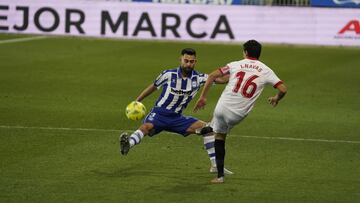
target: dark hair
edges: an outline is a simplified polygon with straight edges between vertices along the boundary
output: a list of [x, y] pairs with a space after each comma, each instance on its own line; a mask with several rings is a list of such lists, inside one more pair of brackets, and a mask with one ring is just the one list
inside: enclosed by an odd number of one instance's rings
[[243, 45], [243, 50], [247, 52], [247, 56], [250, 57], [258, 59], [260, 58], [261, 50], [262, 45], [258, 42], [255, 40], [250, 40], [246, 42]]
[[191, 55], [197, 56], [196, 55], [196, 51], [194, 49], [190, 48], [186, 48], [181, 51], [181, 55], [186, 55], [184, 54]]

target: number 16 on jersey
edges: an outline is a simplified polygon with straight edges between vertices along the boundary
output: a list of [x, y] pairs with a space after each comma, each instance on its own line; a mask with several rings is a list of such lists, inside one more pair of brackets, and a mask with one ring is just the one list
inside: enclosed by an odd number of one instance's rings
[[254, 94], [256, 92], [257, 86], [257, 84], [253, 81], [260, 76], [256, 75], [252, 75], [243, 83], [244, 78], [246, 73], [242, 71], [241, 71], [237, 73], [236, 74], [237, 81], [233, 91], [235, 93], [239, 93], [237, 92], [241, 91], [241, 94], [246, 98], [251, 98]]

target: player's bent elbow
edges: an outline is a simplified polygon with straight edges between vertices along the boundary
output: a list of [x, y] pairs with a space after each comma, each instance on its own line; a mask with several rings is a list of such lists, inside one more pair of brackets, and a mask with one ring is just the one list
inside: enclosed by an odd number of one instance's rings
[[214, 75], [210, 75], [212, 74], [209, 75], [207, 80], [211, 81], [212, 82], [216, 82], [217, 77]]

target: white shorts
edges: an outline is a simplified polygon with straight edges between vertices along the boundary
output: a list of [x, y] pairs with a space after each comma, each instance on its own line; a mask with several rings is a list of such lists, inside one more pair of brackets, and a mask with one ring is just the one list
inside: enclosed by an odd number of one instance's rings
[[213, 117], [211, 122], [210, 125], [215, 133], [228, 134], [233, 127], [241, 122], [246, 116], [241, 116], [236, 114], [232, 112], [227, 108], [220, 104], [221, 105], [218, 104], [215, 109]]

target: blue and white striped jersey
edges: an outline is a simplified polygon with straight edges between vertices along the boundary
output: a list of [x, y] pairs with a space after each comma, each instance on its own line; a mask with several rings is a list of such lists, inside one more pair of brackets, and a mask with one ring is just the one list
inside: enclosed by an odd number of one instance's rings
[[179, 66], [178, 68], [166, 70], [159, 75], [154, 82], [154, 84], [158, 89], [162, 86], [162, 90], [161, 94], [156, 102], [155, 107], [159, 108], [165, 112], [170, 112], [181, 113], [183, 109], [187, 107], [188, 103], [192, 100], [202, 85], [204, 85], [208, 77], [208, 74], [201, 74], [194, 70], [190, 76], [182, 79], [181, 70]]

